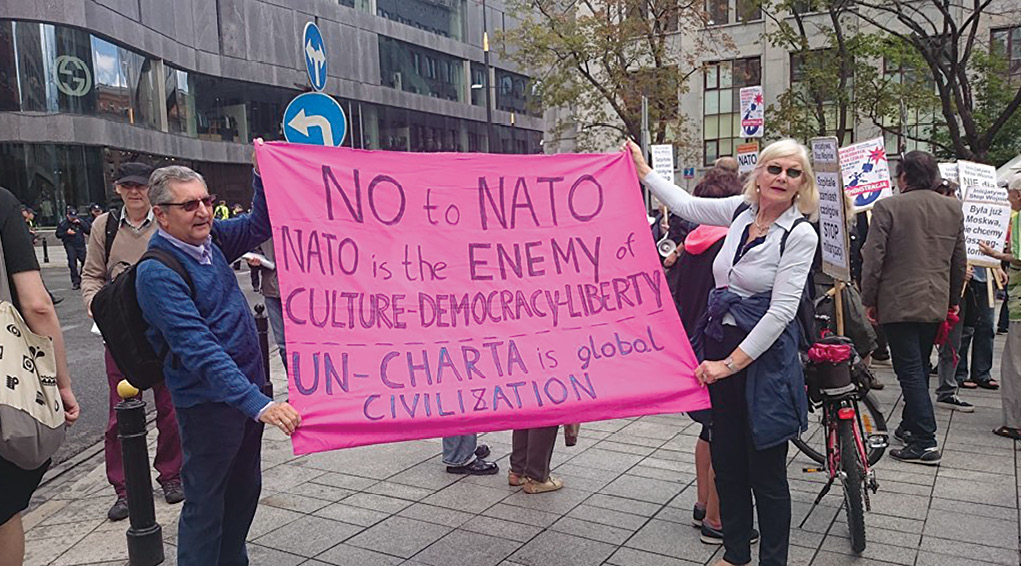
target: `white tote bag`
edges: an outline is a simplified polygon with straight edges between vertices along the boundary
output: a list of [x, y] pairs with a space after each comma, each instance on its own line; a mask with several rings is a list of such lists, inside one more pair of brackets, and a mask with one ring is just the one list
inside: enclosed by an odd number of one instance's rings
[[51, 338], [32, 333], [13, 303], [2, 247], [0, 243], [0, 456], [21, 468], [31, 470], [39, 468], [57, 451], [65, 436], [64, 411], [57, 386], [55, 354]]

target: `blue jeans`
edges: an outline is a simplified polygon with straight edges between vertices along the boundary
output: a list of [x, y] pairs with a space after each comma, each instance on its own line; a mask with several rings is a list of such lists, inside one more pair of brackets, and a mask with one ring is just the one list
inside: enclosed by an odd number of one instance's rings
[[286, 352], [286, 346], [284, 334], [284, 326], [282, 308], [282, 303], [280, 297], [264, 297], [267, 314], [275, 342], [277, 344], [279, 353], [286, 369], [287, 365]]
[[246, 538], [257, 508], [261, 489], [261, 442], [264, 425], [247, 417], [239, 411], [223, 403], [205, 403], [191, 407], [176, 409], [184, 458], [181, 474], [186, 498], [179, 521], [177, 564], [184, 566], [247, 566], [249, 562], [246, 547]]
[[904, 404], [900, 428], [909, 432], [913, 444], [919, 444], [923, 448], [936, 447], [936, 422], [928, 388], [929, 361], [939, 323], [924, 323], [903, 322], [882, 324], [883, 329], [887, 337], [894, 369], [901, 386], [904, 399]]
[[[968, 304], [968, 308], [973, 308], [977, 310], [974, 326], [965, 326], [962, 333], [959, 354], [959, 361], [956, 372], [956, 378], [959, 383], [969, 379], [976, 382], [984, 382], [992, 378], [990, 374], [992, 368], [995, 331], [994, 323], [995, 317], [995, 309], [993, 305], [988, 304], [988, 294], [986, 282], [970, 281], [968, 290], [975, 295], [976, 300]], [[971, 363], [970, 373], [968, 358], [969, 346], [971, 346]]]
[[442, 440], [443, 451], [442, 456], [443, 463], [449, 466], [463, 466], [472, 462], [475, 458], [475, 451], [477, 447], [477, 435], [474, 434], [460, 436], [444, 437]]

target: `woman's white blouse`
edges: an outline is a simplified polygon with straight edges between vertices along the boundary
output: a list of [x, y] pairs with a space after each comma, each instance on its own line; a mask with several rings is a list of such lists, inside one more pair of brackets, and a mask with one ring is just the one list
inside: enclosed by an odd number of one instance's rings
[[[701, 198], [693, 196], [654, 172], [650, 172], [642, 181], [672, 212], [685, 219], [699, 224], [730, 226], [723, 246], [712, 265], [716, 288], [727, 287], [742, 298], [771, 290], [771, 301], [767, 312], [740, 345], [741, 350], [755, 360], [772, 345], [795, 316], [815, 254], [818, 237], [810, 223], [803, 222], [794, 227], [795, 222], [801, 215], [795, 204], [787, 209], [769, 228], [765, 241], [749, 249], [735, 265], [734, 260], [743, 239], [746, 227], [753, 222], [758, 208], [754, 205], [734, 218], [735, 211], [745, 201], [743, 196], [723, 198]], [[780, 251], [782, 237], [792, 226], [782, 258]], [[724, 319], [723, 324], [735, 325], [733, 317], [728, 313]]]

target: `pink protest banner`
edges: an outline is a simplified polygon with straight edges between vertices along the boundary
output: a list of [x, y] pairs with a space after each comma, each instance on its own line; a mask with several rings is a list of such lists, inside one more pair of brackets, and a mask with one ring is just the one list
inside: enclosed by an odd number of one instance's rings
[[696, 363], [668, 290], [650, 232], [632, 163], [624, 154], [533, 156], [377, 152], [269, 142], [256, 148], [270, 208], [284, 316], [289, 370], [289, 400], [304, 418], [292, 441], [298, 454], [369, 444], [708, 408], [708, 396], [692, 376]]

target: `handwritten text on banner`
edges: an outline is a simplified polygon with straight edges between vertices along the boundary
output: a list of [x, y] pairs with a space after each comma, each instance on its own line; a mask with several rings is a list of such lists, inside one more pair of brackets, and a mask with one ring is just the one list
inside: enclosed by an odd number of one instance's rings
[[660, 268], [631, 161], [625, 154], [541, 156], [395, 153], [270, 143], [257, 149], [269, 201], [285, 322], [291, 401], [304, 418], [293, 440], [297, 454], [376, 443], [700, 409], [710, 404], [692, 375], [696, 364]]

